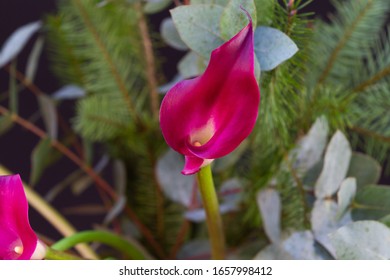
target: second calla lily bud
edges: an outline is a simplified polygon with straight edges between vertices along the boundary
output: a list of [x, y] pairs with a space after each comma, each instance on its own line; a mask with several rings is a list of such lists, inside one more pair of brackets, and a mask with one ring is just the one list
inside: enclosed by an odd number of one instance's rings
[[20, 260], [37, 259], [42, 259], [45, 255], [45, 246], [38, 239], [30, 225], [28, 217], [28, 205], [21, 179], [19, 175], [12, 175], [8, 176], [0, 176], [0, 259]]
[[185, 163], [182, 173], [186, 175], [197, 173], [201, 167], [208, 164], [214, 159], [225, 156], [234, 150], [252, 131], [257, 118], [260, 99], [260, 93], [254, 71], [254, 44], [252, 23], [250, 19], [250, 23], [231, 39], [213, 51], [207, 68], [201, 76], [191, 79], [182, 81], [175, 85], [166, 95], [162, 103], [160, 111], [160, 124], [165, 141], [175, 150], [185, 156]]

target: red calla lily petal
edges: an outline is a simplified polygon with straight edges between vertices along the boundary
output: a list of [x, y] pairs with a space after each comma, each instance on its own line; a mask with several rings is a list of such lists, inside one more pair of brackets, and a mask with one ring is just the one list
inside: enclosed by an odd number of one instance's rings
[[28, 217], [28, 203], [24, 191], [21, 179], [19, 175], [13, 175], [9, 176], [0, 176], [0, 259], [13, 259], [26, 260], [31, 258], [37, 246], [38, 239], [30, 225]]
[[260, 93], [254, 72], [254, 51], [252, 21], [230, 40], [212, 52], [208, 67], [202, 75], [196, 78], [179, 82], [166, 94], [160, 109], [160, 123], [163, 135], [168, 145], [178, 152], [186, 156], [186, 162], [182, 173], [186, 175], [196, 173], [206, 161], [225, 156], [231, 152], [251, 133], [257, 118], [260, 99]]

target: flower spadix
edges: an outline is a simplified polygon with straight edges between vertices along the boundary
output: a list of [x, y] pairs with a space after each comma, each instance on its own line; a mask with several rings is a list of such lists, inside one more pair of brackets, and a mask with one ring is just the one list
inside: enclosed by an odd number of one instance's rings
[[16, 259], [25, 260], [33, 258], [33, 255], [36, 250], [40, 250], [41, 244], [40, 244], [36, 235], [30, 225], [28, 217], [28, 205], [21, 179], [19, 175], [12, 175], [10, 176], [0, 176], [0, 259]]
[[202, 75], [193, 79], [185, 80], [178, 83], [168, 91], [162, 102], [160, 110], [160, 124], [165, 141], [175, 150], [185, 156], [185, 163], [182, 173], [186, 175], [196, 173], [202, 167], [208, 164], [214, 159], [225, 156], [231, 152], [251, 133], [257, 118], [260, 99], [260, 93], [254, 71], [254, 48], [252, 23], [250, 19], [250, 23], [231, 39], [213, 51], [207, 68]]

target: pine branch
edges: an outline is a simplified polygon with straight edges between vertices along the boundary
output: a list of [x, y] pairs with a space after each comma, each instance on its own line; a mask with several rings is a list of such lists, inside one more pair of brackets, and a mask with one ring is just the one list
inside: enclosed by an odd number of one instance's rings
[[351, 77], [355, 76], [357, 65], [362, 66], [362, 62], [377, 41], [381, 30], [386, 20], [388, 11], [390, 11], [390, 2], [386, 0], [363, 0], [359, 1], [343, 1], [341, 2], [333, 1], [338, 15], [331, 17], [331, 24], [319, 21], [315, 26], [312, 49], [310, 71], [308, 74], [308, 85], [311, 87], [317, 87], [322, 84], [343, 85], [347, 88], [350, 84]]
[[83, 5], [80, 0], [73, 0], [73, 2], [78, 9], [81, 16], [87, 29], [89, 30], [93, 37], [96, 43], [108, 65], [113, 77], [116, 82], [119, 89], [122, 94], [123, 99], [124, 99], [130, 113], [134, 119], [137, 119], [135, 109], [130, 99], [130, 95], [122, 78], [117, 68], [112, 59], [110, 54], [105, 45], [102, 41], [99, 35]]

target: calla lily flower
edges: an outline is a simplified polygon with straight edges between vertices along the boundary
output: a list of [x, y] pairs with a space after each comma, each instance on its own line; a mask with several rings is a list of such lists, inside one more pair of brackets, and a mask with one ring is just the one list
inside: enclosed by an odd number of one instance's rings
[[19, 175], [12, 175], [10, 176], [0, 176], [0, 259], [25, 260], [32, 259], [35, 251], [40, 250], [42, 246], [30, 225], [28, 217], [28, 205], [21, 179]]
[[260, 93], [254, 71], [254, 47], [252, 22], [250, 18], [250, 23], [231, 39], [213, 51], [207, 68], [202, 75], [193, 79], [185, 80], [178, 83], [168, 91], [162, 102], [160, 110], [160, 124], [163, 135], [168, 145], [185, 156], [185, 163], [182, 173], [186, 175], [197, 173], [201, 167], [208, 164], [214, 159], [225, 156], [234, 150], [252, 131], [257, 118], [260, 99]]

